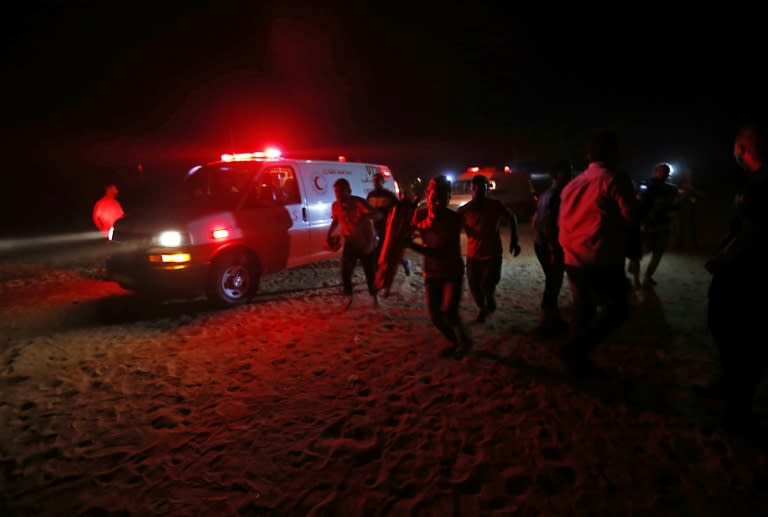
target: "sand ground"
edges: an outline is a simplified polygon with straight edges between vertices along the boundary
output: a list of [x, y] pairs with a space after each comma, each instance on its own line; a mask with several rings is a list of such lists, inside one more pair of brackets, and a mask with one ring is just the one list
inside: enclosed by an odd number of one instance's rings
[[[239, 308], [213, 311], [201, 300], [148, 303], [104, 279], [100, 246], [71, 246], [41, 253], [0, 257], [0, 513], [6, 515], [764, 515], [768, 512], [768, 458], [764, 445], [725, 432], [719, 422], [721, 401], [695, 391], [718, 377], [717, 354], [705, 327], [707, 275], [703, 266], [708, 253], [672, 251], [661, 262], [656, 290], [634, 292], [632, 319], [597, 350], [595, 358], [608, 374], [603, 378], [577, 379], [565, 372], [555, 354], [563, 340], [545, 340], [533, 334], [544, 280], [532, 251], [529, 227], [521, 225], [523, 254], [505, 258], [497, 312], [484, 324], [471, 323], [476, 312], [467, 294], [461, 306], [475, 343], [475, 352], [461, 360], [438, 358], [437, 351], [444, 343], [425, 315], [420, 257], [413, 255], [415, 275], [398, 274], [392, 294], [374, 311], [364, 290], [360, 270], [356, 274], [356, 302], [343, 313], [337, 260], [287, 271], [264, 279], [258, 300]], [[560, 299], [566, 307], [570, 294], [566, 284]]]

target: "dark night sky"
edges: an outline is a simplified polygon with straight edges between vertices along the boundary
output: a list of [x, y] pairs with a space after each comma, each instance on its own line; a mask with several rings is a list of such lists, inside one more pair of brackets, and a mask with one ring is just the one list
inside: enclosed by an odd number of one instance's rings
[[[722, 12], [698, 10], [675, 16], [645, 4], [595, 13], [559, 12], [556, 18], [524, 13], [508, 2], [505, 10], [476, 3], [471, 7], [361, 2], [359, 7], [311, 7], [309, 2], [33, 2], [4, 9], [3, 30], [5, 140], [13, 168], [24, 173], [3, 175], [4, 207], [13, 207], [19, 189], [30, 187], [56, 193], [65, 209], [87, 197], [87, 211], [107, 180], [126, 178], [142, 161], [148, 174], [162, 174], [217, 157], [222, 151], [259, 149], [273, 143], [290, 153], [349, 157], [392, 164], [396, 173], [428, 175], [480, 162], [539, 161], [545, 165], [562, 156], [581, 161], [587, 133], [594, 128], [613, 127], [621, 134], [627, 170], [644, 176], [657, 161], [667, 160], [695, 167], [705, 180], [714, 169], [731, 166], [731, 140], [736, 127], [764, 107], [761, 84], [750, 84], [750, 76], [762, 73], [762, 38], [752, 33], [757, 24]], [[4, 223], [16, 213], [3, 210]]]

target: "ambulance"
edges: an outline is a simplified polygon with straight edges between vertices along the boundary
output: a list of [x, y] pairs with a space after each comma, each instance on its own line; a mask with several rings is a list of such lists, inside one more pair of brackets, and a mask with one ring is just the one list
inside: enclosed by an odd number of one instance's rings
[[203, 295], [215, 306], [225, 307], [245, 304], [257, 294], [261, 277], [284, 269], [333, 258], [340, 254], [326, 246], [326, 235], [332, 219], [331, 207], [335, 199], [333, 184], [338, 178], [348, 179], [353, 194], [365, 198], [373, 188], [372, 176], [378, 172], [385, 178], [384, 187], [398, 193], [399, 188], [389, 167], [383, 164], [311, 160], [285, 158], [278, 150], [222, 155], [220, 160], [193, 167], [162, 203], [141, 213], [129, 213], [115, 224], [109, 234], [111, 250], [107, 263], [107, 276], [125, 289], [154, 296]]
[[452, 183], [452, 189], [449, 208], [456, 209], [472, 199], [471, 182], [474, 175], [484, 175], [488, 180], [490, 186], [486, 196], [499, 200], [517, 217], [518, 221], [529, 221], [536, 209], [537, 197], [531, 174], [527, 172], [512, 170], [506, 165], [502, 170], [495, 166], [483, 167], [474, 166], [468, 168], [457, 177]]

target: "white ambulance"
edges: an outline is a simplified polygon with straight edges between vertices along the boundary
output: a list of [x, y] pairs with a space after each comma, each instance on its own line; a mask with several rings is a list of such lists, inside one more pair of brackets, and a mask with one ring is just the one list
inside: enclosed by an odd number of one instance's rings
[[272, 150], [261, 152], [222, 155], [220, 160], [192, 168], [178, 188], [159, 206], [139, 214], [128, 214], [117, 222], [110, 235], [112, 250], [107, 263], [107, 275], [127, 290], [154, 295], [205, 295], [214, 305], [227, 307], [246, 303], [256, 294], [261, 276], [304, 264], [332, 258], [340, 253], [326, 248], [326, 235], [331, 222], [331, 206], [335, 199], [333, 184], [339, 178], [348, 179], [354, 195], [364, 198], [373, 187], [372, 176], [380, 172], [385, 179], [385, 187], [397, 193], [399, 188], [388, 166], [379, 164], [289, 159]]
[[529, 221], [535, 211], [538, 197], [535, 190], [531, 174], [523, 171], [512, 170], [507, 165], [501, 170], [496, 167], [482, 167], [472, 166], [462, 173], [452, 183], [452, 190], [449, 207], [455, 210], [472, 199], [471, 186], [472, 178], [476, 175], [483, 175], [488, 179], [489, 185], [487, 196], [500, 200], [516, 217], [520, 221]]

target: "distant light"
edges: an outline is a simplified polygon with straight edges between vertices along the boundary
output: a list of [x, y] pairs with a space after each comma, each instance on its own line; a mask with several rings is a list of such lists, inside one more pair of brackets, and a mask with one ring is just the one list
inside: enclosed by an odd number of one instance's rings
[[672, 176], [676, 171], [677, 170], [673, 164], [669, 163], [667, 163], [670, 169], [670, 176]]
[[338, 157], [338, 161], [341, 162], [346, 162], [347, 160], [346, 156], [340, 155]]
[[446, 177], [449, 182], [453, 183], [454, 179], [452, 174], [445, 174]]
[[509, 173], [511, 172], [511, 168], [507, 165], [505, 166], [504, 167], [504, 171], [505, 173]]
[[480, 168], [477, 166], [473, 166], [468, 169], [469, 171], [475, 173], [479, 172]]

